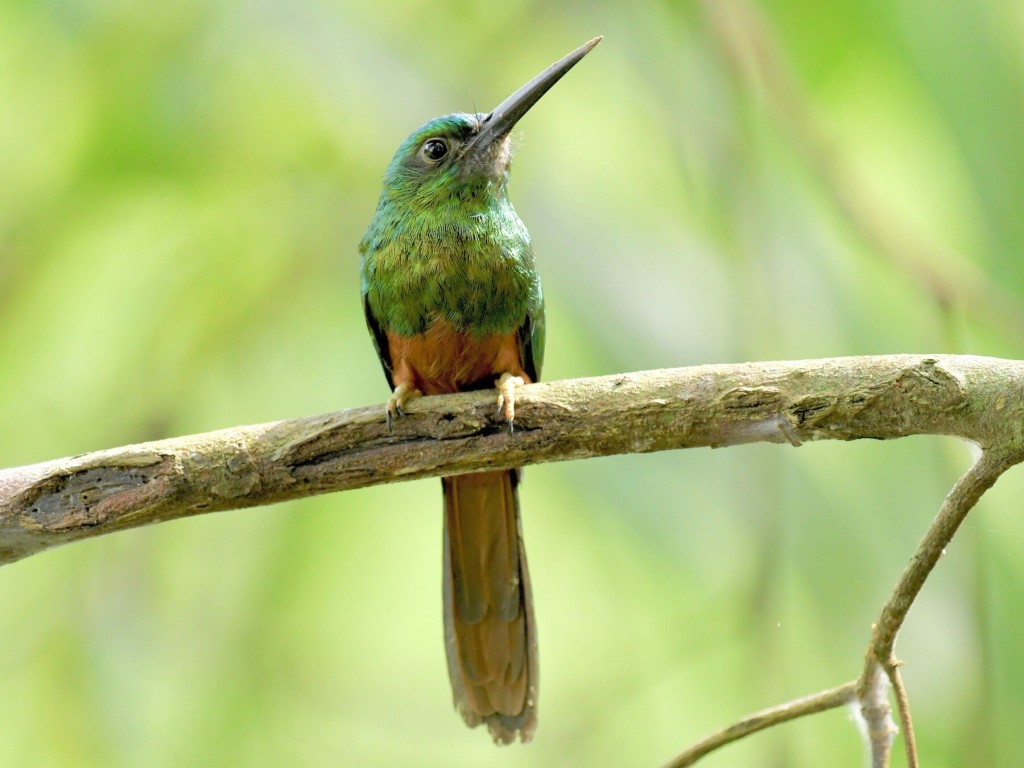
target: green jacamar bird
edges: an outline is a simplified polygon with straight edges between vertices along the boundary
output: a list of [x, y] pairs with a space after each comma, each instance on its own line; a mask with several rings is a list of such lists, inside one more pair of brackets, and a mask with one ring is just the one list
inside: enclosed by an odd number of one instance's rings
[[[412, 133], [399, 147], [387, 169], [376, 212], [360, 244], [362, 296], [367, 323], [392, 393], [385, 408], [389, 427], [411, 397], [496, 387], [499, 412], [512, 428], [516, 387], [539, 380], [544, 348], [544, 302], [529, 235], [508, 198], [510, 131], [534, 104], [601, 40], [599, 36], [560, 60], [523, 86], [487, 115], [458, 113], [436, 118]], [[520, 470], [499, 470], [442, 478], [445, 514], [443, 580], [445, 642], [455, 705], [470, 727], [486, 723], [495, 742], [529, 741], [537, 725], [538, 674], [535, 622], [520, 521], [517, 488]]]

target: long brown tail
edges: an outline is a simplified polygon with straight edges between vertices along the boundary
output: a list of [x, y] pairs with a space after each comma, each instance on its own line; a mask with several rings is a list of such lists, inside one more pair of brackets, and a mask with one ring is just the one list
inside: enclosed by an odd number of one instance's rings
[[538, 675], [535, 625], [525, 552], [521, 538], [516, 469], [442, 478], [445, 512], [443, 596], [446, 650], [455, 705], [468, 725], [474, 727], [485, 721], [496, 743], [510, 744], [518, 733], [522, 742], [530, 741], [536, 726]]

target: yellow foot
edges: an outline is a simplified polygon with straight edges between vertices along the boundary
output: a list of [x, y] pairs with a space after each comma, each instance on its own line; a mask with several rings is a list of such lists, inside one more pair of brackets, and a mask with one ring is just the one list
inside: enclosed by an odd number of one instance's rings
[[386, 419], [389, 432], [393, 430], [393, 420], [398, 416], [404, 416], [403, 407], [412, 399], [421, 395], [422, 393], [409, 383], [403, 382], [396, 387], [386, 403]]
[[506, 372], [501, 375], [495, 385], [498, 390], [497, 403], [497, 415], [503, 415], [508, 424], [510, 432], [513, 431], [513, 425], [515, 413], [515, 389], [525, 385], [523, 378]]

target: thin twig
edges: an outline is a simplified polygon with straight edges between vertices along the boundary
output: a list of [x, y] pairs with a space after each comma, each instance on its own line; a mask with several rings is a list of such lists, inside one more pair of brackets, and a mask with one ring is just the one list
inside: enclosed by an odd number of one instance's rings
[[851, 681], [835, 688], [824, 691], [754, 713], [706, 737], [695, 743], [669, 763], [665, 768], [683, 768], [694, 764], [699, 759], [711, 752], [725, 745], [762, 730], [794, 719], [839, 707], [851, 703], [855, 698], [858, 681]]
[[893, 659], [884, 667], [892, 685], [900, 718], [904, 741], [907, 760], [907, 768], [919, 768], [919, 763], [916, 742], [908, 696], [899, 669], [902, 663], [897, 660]]
[[1015, 453], [986, 449], [958, 481], [943, 502], [936, 516], [886, 602], [874, 627], [871, 645], [875, 659], [886, 660], [892, 657], [896, 636], [908, 612], [929, 574], [941, 557], [959, 526], [980, 498], [1010, 466], [1020, 462], [1022, 457]]

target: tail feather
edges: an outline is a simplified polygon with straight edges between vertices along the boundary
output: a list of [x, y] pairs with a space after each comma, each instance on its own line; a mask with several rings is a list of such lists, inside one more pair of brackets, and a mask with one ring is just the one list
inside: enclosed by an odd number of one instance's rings
[[509, 470], [442, 478], [445, 504], [444, 597], [446, 648], [455, 704], [469, 726], [486, 723], [496, 743], [511, 743], [517, 736], [524, 742], [531, 740], [535, 728], [538, 676], [535, 628], [526, 560], [521, 538], [516, 470]]

